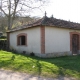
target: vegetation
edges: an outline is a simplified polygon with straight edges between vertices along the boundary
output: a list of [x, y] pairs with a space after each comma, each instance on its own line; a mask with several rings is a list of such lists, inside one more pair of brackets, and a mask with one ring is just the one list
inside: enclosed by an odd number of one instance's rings
[[0, 44], [2, 44], [1, 40], [2, 41], [6, 41], [7, 39], [7, 37], [5, 36], [0, 36]]
[[80, 78], [80, 58], [79, 54], [78, 56], [69, 56], [63, 57], [51, 58], [47, 59], [46, 57], [46, 59], [42, 58], [40, 58], [32, 56], [28, 56], [17, 54], [15, 54], [11, 52], [4, 51], [0, 51], [0, 68], [6, 69], [10, 69], [14, 71], [26, 72], [32, 74], [43, 76], [51, 77], [66, 76], [71, 77]]
[[[14, 20], [12, 28], [20, 26], [26, 24], [30, 24], [30, 23], [35, 21], [39, 19], [39, 17], [35, 17], [25, 16], [27, 17], [16, 16], [15, 21]], [[0, 17], [0, 31], [2, 31], [5, 36], [6, 34], [6, 32], [8, 28], [7, 25], [8, 20], [7, 19], [4, 15], [3, 17]]]
[[17, 15], [21, 16], [25, 16], [29, 14], [28, 13], [34, 9], [36, 9], [43, 6], [45, 2], [46, 3], [48, 1], [44, 0], [0, 0], [0, 13], [1, 17], [5, 15], [7, 19], [8, 23], [7, 21], [7, 26], [8, 30], [12, 28], [13, 23], [15, 20]]

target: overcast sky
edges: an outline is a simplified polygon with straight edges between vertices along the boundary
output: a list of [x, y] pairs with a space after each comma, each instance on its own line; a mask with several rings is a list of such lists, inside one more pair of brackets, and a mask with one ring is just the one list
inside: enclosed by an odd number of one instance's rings
[[53, 14], [54, 17], [58, 19], [69, 20], [71, 21], [80, 23], [80, 0], [50, 0], [50, 4], [49, 2], [48, 6], [46, 6], [46, 7], [41, 9], [42, 11], [39, 10], [34, 12], [35, 13], [30, 14], [33, 16], [38, 16], [43, 17], [44, 15], [45, 10], [47, 13], [48, 18], [49, 17]]

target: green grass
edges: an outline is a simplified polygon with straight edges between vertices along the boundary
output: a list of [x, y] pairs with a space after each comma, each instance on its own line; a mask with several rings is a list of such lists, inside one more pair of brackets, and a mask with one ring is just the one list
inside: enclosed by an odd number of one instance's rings
[[1, 40], [8, 40], [6, 39], [0, 39]]
[[10, 52], [4, 51], [0, 51], [0, 68], [7, 69], [15, 71], [23, 72], [37, 75], [51, 77], [66, 76], [78, 78], [80, 78], [80, 58], [79, 54], [78, 56], [61, 57], [53, 58], [46, 59], [35, 57], [26, 56], [18, 54], [15, 54]]

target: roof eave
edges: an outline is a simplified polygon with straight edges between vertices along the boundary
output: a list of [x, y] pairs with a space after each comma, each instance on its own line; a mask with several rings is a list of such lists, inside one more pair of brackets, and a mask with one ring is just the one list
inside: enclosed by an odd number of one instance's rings
[[27, 28], [22, 28], [14, 30], [7, 31], [7, 33], [16, 32], [17, 31], [26, 29], [31, 28], [38, 26], [43, 26], [41, 25], [34, 25], [36, 26], [25, 27]]

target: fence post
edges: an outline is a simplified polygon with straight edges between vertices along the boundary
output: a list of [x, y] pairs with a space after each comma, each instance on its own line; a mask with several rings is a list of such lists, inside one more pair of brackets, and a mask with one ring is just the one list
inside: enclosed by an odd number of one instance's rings
[[7, 47], [9, 51], [10, 42], [9, 40], [10, 38], [10, 34], [11, 33], [7, 32]]

